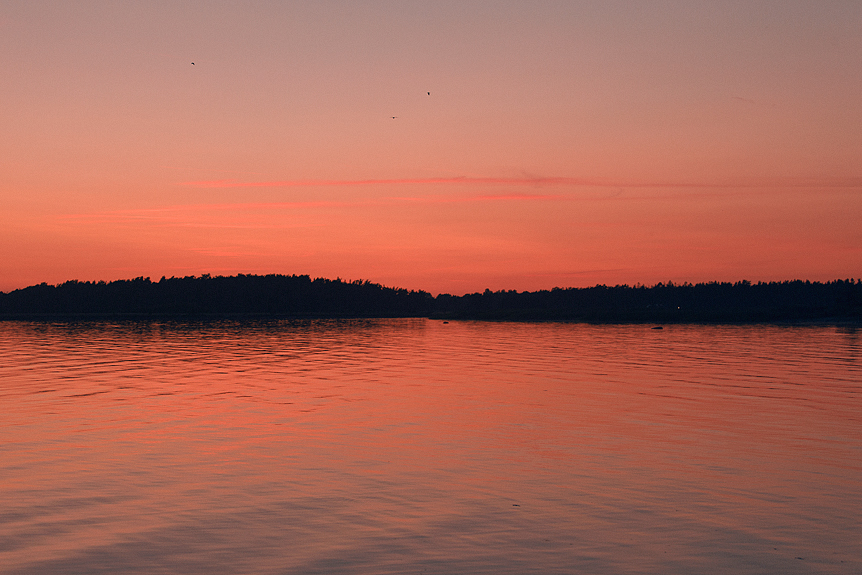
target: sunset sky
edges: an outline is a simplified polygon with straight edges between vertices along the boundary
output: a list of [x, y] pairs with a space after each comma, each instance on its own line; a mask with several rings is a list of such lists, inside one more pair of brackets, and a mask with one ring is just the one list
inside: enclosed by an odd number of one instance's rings
[[36, 283], [202, 274], [277, 273], [358, 279], [435, 293], [633, 283], [846, 278], [862, 276], [862, 4], [859, 0], [629, 1], [163, 1], [144, 2], [3, 0], [0, 14], [0, 292]]

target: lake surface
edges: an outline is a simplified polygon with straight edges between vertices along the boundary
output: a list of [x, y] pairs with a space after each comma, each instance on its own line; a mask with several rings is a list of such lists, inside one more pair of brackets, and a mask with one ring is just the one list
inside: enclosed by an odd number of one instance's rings
[[0, 322], [0, 571], [7, 574], [196, 573], [458, 574], [489, 573], [862, 573], [862, 330], [834, 327], [717, 326], [610, 326], [410, 320], [60, 323]]

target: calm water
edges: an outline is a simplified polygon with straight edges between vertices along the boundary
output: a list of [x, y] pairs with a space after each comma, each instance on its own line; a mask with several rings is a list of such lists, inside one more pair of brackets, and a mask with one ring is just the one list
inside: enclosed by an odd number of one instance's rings
[[377, 320], [296, 322], [0, 324], [0, 572], [11, 574], [78, 573], [427, 573], [862, 573], [862, 331], [825, 327], [630, 326]]

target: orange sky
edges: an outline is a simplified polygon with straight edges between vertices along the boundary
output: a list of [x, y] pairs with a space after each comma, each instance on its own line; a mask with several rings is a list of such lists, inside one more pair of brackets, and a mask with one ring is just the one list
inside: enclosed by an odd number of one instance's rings
[[854, 1], [642, 2], [192, 2], [150, 3], [10, 1], [0, 6], [0, 291], [35, 283], [198, 274], [278, 273], [361, 279], [437, 293], [665, 281], [828, 279], [862, 276], [862, 3]]

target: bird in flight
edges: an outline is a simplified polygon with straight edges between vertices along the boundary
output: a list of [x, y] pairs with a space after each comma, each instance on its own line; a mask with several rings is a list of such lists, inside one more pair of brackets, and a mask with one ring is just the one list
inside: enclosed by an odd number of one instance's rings
[[397, 118], [397, 116], [393, 116], [390, 118], [395, 119]]
[[191, 62], [191, 65], [195, 65], [195, 63], [193, 62]]
[[430, 96], [432, 94], [429, 92], [426, 93]]

